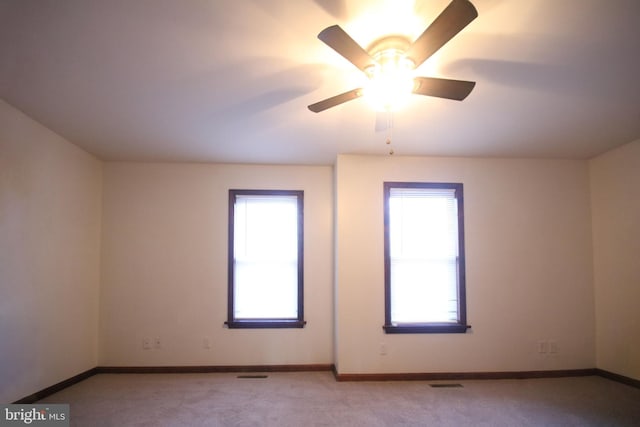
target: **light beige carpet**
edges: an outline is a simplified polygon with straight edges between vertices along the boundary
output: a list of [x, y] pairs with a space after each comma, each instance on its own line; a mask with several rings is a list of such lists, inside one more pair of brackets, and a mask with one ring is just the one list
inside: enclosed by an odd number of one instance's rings
[[[416, 382], [336, 382], [330, 372], [306, 372], [302, 373], [269, 373], [267, 378], [239, 379], [237, 374], [100, 374], [53, 395], [37, 403], [69, 403], [71, 407], [71, 425], [80, 426], [369, 426], [640, 426], [640, 390], [596, 376], [553, 379]], [[434, 388], [429, 385], [438, 383], [458, 383], [464, 387]]]

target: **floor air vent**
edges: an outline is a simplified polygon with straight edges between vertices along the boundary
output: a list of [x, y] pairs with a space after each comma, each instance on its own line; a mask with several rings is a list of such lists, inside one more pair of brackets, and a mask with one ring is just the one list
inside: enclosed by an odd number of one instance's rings
[[462, 384], [454, 383], [441, 383], [437, 384], [430, 384], [430, 387], [435, 388], [462, 388], [463, 386]]
[[240, 379], [263, 379], [268, 378], [268, 375], [238, 375], [237, 378]]

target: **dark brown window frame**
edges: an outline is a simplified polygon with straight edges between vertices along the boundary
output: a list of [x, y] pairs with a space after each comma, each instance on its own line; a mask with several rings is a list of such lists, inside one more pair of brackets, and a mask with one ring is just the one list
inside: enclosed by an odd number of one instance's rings
[[[384, 264], [385, 308], [385, 322], [383, 326], [385, 333], [464, 333], [471, 327], [467, 324], [466, 305], [466, 287], [464, 229], [464, 208], [463, 183], [411, 182], [383, 182], [384, 221]], [[459, 250], [458, 261], [458, 321], [454, 323], [412, 323], [392, 324], [391, 319], [391, 278], [389, 213], [389, 202], [391, 188], [417, 188], [454, 189], [458, 207], [458, 246]]]
[[[303, 282], [304, 276], [304, 190], [265, 190], [229, 189], [228, 246], [228, 314], [226, 324], [228, 328], [233, 329], [295, 328], [302, 328], [307, 324], [304, 320], [304, 286]], [[297, 245], [298, 257], [297, 318], [284, 318], [280, 319], [268, 318], [236, 319], [234, 315], [234, 277], [235, 271], [234, 248], [234, 231], [235, 203], [237, 195], [290, 196], [297, 196], [297, 218], [298, 226]]]

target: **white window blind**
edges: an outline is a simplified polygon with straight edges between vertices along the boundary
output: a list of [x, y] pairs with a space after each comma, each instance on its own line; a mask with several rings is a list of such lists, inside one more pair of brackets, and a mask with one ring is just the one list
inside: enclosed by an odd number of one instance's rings
[[454, 323], [459, 321], [458, 304], [458, 262], [459, 258], [458, 237], [458, 206], [454, 188], [399, 188], [390, 188], [389, 199], [389, 243], [391, 318], [391, 324], [416, 323]]
[[298, 313], [298, 197], [289, 195], [237, 195], [234, 208], [234, 319], [297, 319]]

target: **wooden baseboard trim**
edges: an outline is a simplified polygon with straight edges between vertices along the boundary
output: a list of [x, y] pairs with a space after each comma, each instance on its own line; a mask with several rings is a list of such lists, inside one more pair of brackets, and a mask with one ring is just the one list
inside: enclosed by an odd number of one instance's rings
[[98, 374], [138, 374], [161, 373], [232, 373], [236, 372], [240, 373], [249, 372], [301, 372], [324, 371], [333, 371], [333, 364], [304, 364], [302, 365], [233, 365], [211, 366], [207, 365], [197, 366], [102, 366], [96, 368]]
[[51, 386], [24, 397], [12, 403], [15, 404], [31, 404], [48, 396], [80, 382], [96, 374], [97, 372], [97, 368], [92, 368], [72, 377], [55, 384]]
[[640, 389], [640, 380], [638, 380], [625, 376], [608, 371], [601, 369], [597, 368], [595, 370], [598, 375], [605, 378], [618, 382]]
[[586, 376], [597, 375], [597, 370], [593, 368], [589, 369], [560, 370], [542, 371], [519, 371], [491, 372], [427, 373], [383, 373], [361, 374], [341, 374], [334, 370], [334, 375], [337, 381], [428, 381], [451, 380], [471, 380], [524, 379], [551, 378]]

